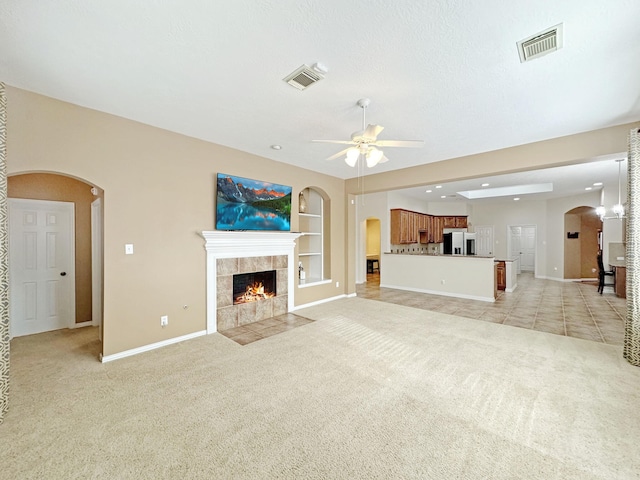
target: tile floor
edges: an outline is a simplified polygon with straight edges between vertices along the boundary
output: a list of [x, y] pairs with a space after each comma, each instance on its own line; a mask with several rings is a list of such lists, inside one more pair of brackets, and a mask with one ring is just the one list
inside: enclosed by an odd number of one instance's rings
[[291, 313], [282, 315], [245, 325], [219, 332], [242, 346], [298, 327], [314, 321]]
[[495, 303], [411, 292], [379, 287], [379, 273], [367, 274], [367, 282], [357, 286], [357, 295], [361, 297], [481, 320], [616, 345], [622, 345], [624, 338], [624, 324], [626, 313], [626, 300], [615, 296], [611, 288], [605, 288], [603, 295], [597, 294], [597, 282], [561, 282], [534, 278], [533, 273], [523, 273], [518, 276], [518, 285], [513, 293], [499, 292]]
[[[608, 287], [602, 295], [597, 293], [597, 282], [560, 282], [533, 278], [533, 273], [523, 273], [518, 276], [518, 285], [514, 293], [499, 292], [495, 303], [418, 293], [379, 287], [379, 273], [367, 274], [367, 282], [357, 286], [357, 293], [359, 297], [392, 303], [486, 321], [616, 345], [622, 345], [624, 338], [624, 324], [626, 313], [626, 299], [618, 298]], [[314, 321], [292, 313], [279, 316], [227, 330], [220, 333], [241, 345], [245, 345], [309, 323]]]

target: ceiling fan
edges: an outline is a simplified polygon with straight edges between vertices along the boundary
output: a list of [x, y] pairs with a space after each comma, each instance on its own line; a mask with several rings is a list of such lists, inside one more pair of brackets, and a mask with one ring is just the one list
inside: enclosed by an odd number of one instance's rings
[[343, 144], [351, 146], [327, 158], [327, 160], [333, 160], [346, 154], [345, 161], [349, 166], [354, 167], [361, 156], [365, 158], [368, 167], [373, 167], [379, 163], [383, 163], [389, 160], [378, 147], [407, 147], [418, 148], [424, 145], [424, 141], [406, 140], [377, 140], [377, 136], [381, 133], [384, 128], [383, 126], [370, 124], [365, 127], [366, 123], [366, 109], [370, 103], [370, 99], [365, 98], [358, 100], [357, 105], [362, 108], [363, 113], [362, 130], [351, 134], [351, 140], [312, 140], [315, 142]]

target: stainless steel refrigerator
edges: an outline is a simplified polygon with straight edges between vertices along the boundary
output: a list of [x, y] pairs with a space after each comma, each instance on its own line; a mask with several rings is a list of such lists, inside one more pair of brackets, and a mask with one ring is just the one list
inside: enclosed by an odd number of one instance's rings
[[464, 254], [464, 232], [451, 232], [449, 233], [444, 233], [443, 238], [443, 254], [460, 255]]

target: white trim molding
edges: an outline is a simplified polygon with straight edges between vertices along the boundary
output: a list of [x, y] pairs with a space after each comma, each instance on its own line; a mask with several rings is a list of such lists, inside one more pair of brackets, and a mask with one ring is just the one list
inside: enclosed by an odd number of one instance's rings
[[208, 334], [217, 332], [217, 296], [216, 292], [217, 274], [217, 259], [225, 258], [288, 255], [288, 311], [292, 311], [294, 307], [294, 279], [298, 279], [295, 269], [294, 249], [296, 245], [295, 240], [302, 234], [298, 232], [226, 231], [203, 231], [201, 236], [205, 239], [206, 261], [207, 323], [206, 330]]
[[136, 348], [110, 355], [104, 356], [100, 353], [100, 359], [101, 363], [105, 363], [135, 355], [178, 343], [205, 335], [206, 335], [206, 331], [200, 331], [174, 338], [173, 338]]

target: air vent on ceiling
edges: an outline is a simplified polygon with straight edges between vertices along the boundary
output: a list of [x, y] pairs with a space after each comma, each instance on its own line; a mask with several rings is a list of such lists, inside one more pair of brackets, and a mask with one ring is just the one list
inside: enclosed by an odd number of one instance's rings
[[563, 44], [563, 24], [558, 24], [523, 40], [517, 43], [521, 63], [535, 59], [562, 48]]
[[324, 76], [315, 71], [306, 65], [303, 65], [282, 80], [286, 81], [290, 85], [300, 90], [304, 90], [311, 85], [323, 79]]

